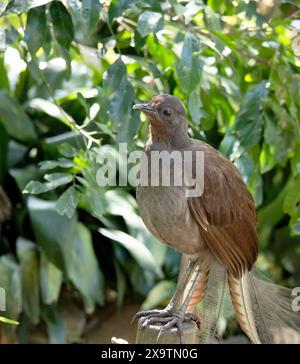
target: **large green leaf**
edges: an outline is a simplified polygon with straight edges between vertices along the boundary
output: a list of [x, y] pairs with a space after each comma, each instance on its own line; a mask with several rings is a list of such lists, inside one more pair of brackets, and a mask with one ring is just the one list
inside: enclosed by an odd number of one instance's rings
[[8, 133], [12, 137], [20, 140], [26, 142], [35, 140], [37, 136], [33, 125], [31, 121], [17, 101], [12, 97], [8, 95], [6, 91], [3, 88], [0, 92], [0, 122], [2, 122]]
[[82, 19], [83, 17], [84, 33], [87, 35], [94, 31], [97, 24], [99, 20], [100, 14], [101, 5], [99, 0], [83, 0], [82, 2], [81, 9]]
[[59, 297], [62, 281], [62, 272], [53, 264], [47, 259], [44, 253], [41, 253], [40, 268], [40, 284], [41, 296], [44, 303], [48, 305], [56, 303]]
[[170, 299], [175, 291], [176, 287], [176, 284], [172, 281], [168, 281], [164, 280], [160, 282], [155, 286], [154, 286], [148, 294], [146, 299], [143, 303], [141, 309], [145, 310], [149, 310], [155, 308], [157, 308], [160, 304], [165, 302], [166, 301], [170, 300]]
[[56, 210], [54, 201], [47, 201], [35, 198], [36, 197], [29, 197], [28, 202], [28, 209], [31, 222], [36, 240], [41, 247], [47, 258], [55, 265], [67, 275], [68, 271], [67, 269], [70, 255], [76, 233], [77, 219], [75, 215], [70, 219], [68, 217], [59, 215]]
[[107, 104], [108, 102], [108, 109], [107, 111], [109, 119], [113, 124], [113, 126], [117, 134], [117, 142], [129, 142], [137, 130], [138, 122], [136, 115], [133, 121], [131, 108], [134, 98], [134, 91], [132, 85], [128, 82], [127, 77], [126, 67], [120, 56], [112, 65], [111, 65], [107, 72], [104, 84], [104, 95], [108, 97]]
[[36, 7], [29, 10], [27, 17], [27, 23], [25, 31], [25, 40], [28, 46], [30, 52], [35, 53], [39, 48], [43, 46], [43, 43], [45, 39], [46, 31], [45, 32], [46, 26], [46, 14], [44, 5], [39, 7]]
[[65, 7], [62, 3], [58, 1], [53, 1], [50, 6], [50, 13], [52, 21], [55, 38], [60, 45], [67, 49], [71, 46], [70, 45], [74, 38], [74, 30], [71, 16]]
[[93, 248], [90, 231], [82, 224], [78, 224], [77, 227], [76, 235], [72, 243], [72, 247], [69, 258], [68, 267], [69, 278], [82, 295], [86, 312], [91, 313], [94, 309], [96, 303], [103, 305], [104, 303], [104, 279], [99, 267]]
[[29, 318], [32, 323], [37, 324], [39, 321], [40, 310], [39, 309], [39, 273], [38, 252], [37, 245], [23, 238], [19, 237], [17, 241], [17, 253], [20, 263], [21, 271], [22, 289], [22, 293], [23, 309], [26, 314]]
[[162, 275], [161, 269], [154, 259], [151, 253], [141, 242], [127, 234], [121, 231], [113, 230], [109, 230], [104, 228], [100, 228], [99, 231], [101, 234], [112, 240], [117, 242], [122, 245], [125, 249], [129, 251], [130, 253], [141, 267], [161, 277]]
[[9, 254], [0, 256], [0, 286], [5, 290], [6, 302], [6, 311], [0, 314], [8, 318], [17, 319], [22, 310], [22, 298], [21, 279], [21, 275], [20, 268], [15, 259], [13, 255]]

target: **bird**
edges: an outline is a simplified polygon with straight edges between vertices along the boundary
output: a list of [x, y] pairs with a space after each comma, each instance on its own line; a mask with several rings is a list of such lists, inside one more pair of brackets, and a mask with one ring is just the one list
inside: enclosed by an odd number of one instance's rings
[[[258, 254], [258, 237], [256, 208], [253, 198], [235, 165], [220, 152], [205, 142], [190, 138], [188, 131], [188, 125], [185, 108], [181, 100], [172, 95], [162, 94], [154, 97], [148, 102], [134, 105], [133, 110], [144, 112], [149, 124], [149, 138], [144, 147], [145, 158], [141, 158], [138, 177], [140, 178], [136, 188], [136, 198], [141, 216], [148, 229], [158, 240], [182, 253], [182, 263], [175, 293], [166, 308], [138, 312], [136, 316], [144, 326], [157, 323], [160, 327], [158, 338], [172, 328], [176, 328], [181, 342], [183, 342], [183, 324], [185, 320], [197, 320], [196, 307], [200, 302], [203, 306], [199, 342], [204, 343], [214, 342], [217, 335], [216, 328], [225, 303], [230, 300], [240, 326], [252, 343], [278, 343], [282, 330], [288, 329], [298, 333], [300, 326], [299, 313], [292, 310], [290, 289], [276, 285], [260, 276], [254, 267]], [[194, 178], [194, 184], [203, 180], [203, 188], [199, 195], [189, 194], [193, 187], [183, 178], [181, 184], [175, 183], [175, 177], [170, 179], [169, 186], [162, 183], [163, 173], [184, 174], [183, 164], [189, 160], [192, 171], [195, 175], [198, 161], [195, 155], [200, 152], [203, 156], [203, 166], [202, 175]], [[155, 165], [151, 157], [155, 153], [175, 153], [182, 159], [178, 165], [172, 160], [170, 169], [164, 172], [163, 165]], [[151, 176], [159, 174], [158, 182], [151, 184]], [[185, 156], [189, 153], [193, 156], [189, 159]]]

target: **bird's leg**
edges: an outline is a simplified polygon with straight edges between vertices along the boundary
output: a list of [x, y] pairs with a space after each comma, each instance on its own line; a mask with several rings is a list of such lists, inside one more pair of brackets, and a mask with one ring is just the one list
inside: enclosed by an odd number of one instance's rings
[[164, 319], [168, 319], [174, 315], [178, 308], [180, 304], [181, 298], [183, 295], [184, 290], [196, 266], [197, 261], [190, 260], [187, 268], [182, 278], [183, 279], [179, 279], [175, 292], [166, 308], [161, 310], [158, 309], [138, 312], [134, 317], [133, 320], [142, 318], [142, 326], [146, 326], [148, 324], [153, 323], [163, 323]]
[[177, 328], [180, 340], [180, 343], [183, 343], [183, 322], [187, 319], [192, 319], [191, 314], [185, 314], [190, 301], [194, 293], [197, 288], [200, 281], [205, 273], [201, 272], [199, 269], [195, 271], [195, 277], [187, 294], [182, 304], [178, 310], [174, 313], [172, 317], [164, 320], [164, 324], [161, 328], [158, 336], [156, 341], [159, 341], [160, 336], [165, 332], [173, 328], [173, 327]]

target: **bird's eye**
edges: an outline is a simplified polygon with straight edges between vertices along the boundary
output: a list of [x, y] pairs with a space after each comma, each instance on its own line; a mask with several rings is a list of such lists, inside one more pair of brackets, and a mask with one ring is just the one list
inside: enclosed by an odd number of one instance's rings
[[170, 109], [164, 109], [163, 112], [164, 115], [168, 117], [172, 114], [172, 110]]

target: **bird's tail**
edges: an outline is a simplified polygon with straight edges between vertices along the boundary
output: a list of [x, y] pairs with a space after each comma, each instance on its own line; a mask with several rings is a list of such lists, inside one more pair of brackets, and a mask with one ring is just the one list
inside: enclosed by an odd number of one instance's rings
[[194, 312], [196, 305], [200, 311], [201, 319], [201, 343], [214, 343], [218, 340], [217, 329], [218, 324], [225, 317], [229, 317], [232, 312], [232, 307], [242, 329], [253, 343], [300, 343], [300, 312], [293, 311], [292, 301], [293, 297], [290, 289], [274, 284], [259, 276], [255, 270], [245, 273], [241, 278], [237, 279], [228, 273], [225, 267], [216, 263], [209, 271], [205, 279], [200, 282], [198, 287], [195, 291], [188, 307], [188, 312]]
[[250, 272], [246, 272], [239, 280], [229, 275], [228, 280], [232, 301], [237, 318], [241, 327], [253, 343], [283, 343], [287, 342], [287, 337], [294, 338], [290, 341], [300, 341], [300, 313], [293, 311], [291, 290], [287, 288], [272, 283], [263, 279], [253, 270]]

